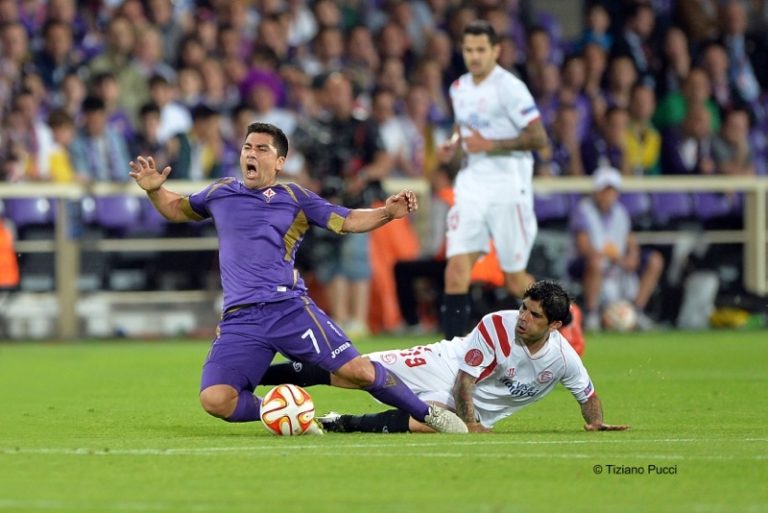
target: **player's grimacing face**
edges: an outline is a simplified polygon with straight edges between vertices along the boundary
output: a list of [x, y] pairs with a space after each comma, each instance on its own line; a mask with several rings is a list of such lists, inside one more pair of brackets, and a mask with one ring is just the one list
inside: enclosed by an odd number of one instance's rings
[[257, 189], [273, 185], [276, 181], [277, 174], [282, 168], [286, 157], [278, 156], [276, 148], [273, 144], [273, 139], [271, 135], [266, 133], [252, 133], [247, 136], [241, 149], [240, 162], [241, 170], [244, 182], [248, 188]]
[[483, 78], [489, 74], [495, 66], [499, 55], [500, 49], [500, 45], [492, 45], [487, 35], [479, 35], [467, 34], [463, 36], [462, 47], [462, 52], [464, 61], [467, 68], [471, 75], [476, 78]]
[[525, 298], [520, 306], [518, 319], [515, 328], [515, 333], [518, 338], [527, 343], [533, 343], [548, 335], [550, 324], [539, 301], [536, 301], [529, 298]]

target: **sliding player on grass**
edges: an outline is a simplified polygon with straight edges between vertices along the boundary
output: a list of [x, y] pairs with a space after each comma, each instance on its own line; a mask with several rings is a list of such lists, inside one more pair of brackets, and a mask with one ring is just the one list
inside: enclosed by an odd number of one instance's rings
[[[629, 426], [604, 424], [602, 406], [582, 361], [570, 345], [557, 330], [570, 321], [569, 300], [567, 293], [559, 284], [551, 281], [538, 281], [526, 290], [520, 310], [499, 311], [485, 316], [474, 330], [465, 336], [404, 350], [394, 350], [371, 353], [367, 357], [387, 368], [413, 390], [422, 400], [442, 405], [455, 411], [472, 432], [487, 432], [497, 422], [547, 395], [558, 382], [563, 384], [579, 403], [586, 431], [626, 430]], [[398, 409], [379, 413], [357, 416], [333, 413], [318, 419], [327, 431], [346, 432], [433, 432], [430, 428]], [[261, 384], [270, 385], [289, 382], [304, 386], [323, 384], [354, 388], [354, 384], [318, 368], [290, 362], [271, 366]]]

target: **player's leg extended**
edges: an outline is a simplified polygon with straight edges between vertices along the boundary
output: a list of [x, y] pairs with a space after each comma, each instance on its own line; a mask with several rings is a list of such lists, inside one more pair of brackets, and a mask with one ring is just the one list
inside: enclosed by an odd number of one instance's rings
[[325, 431], [346, 433], [353, 432], [378, 433], [435, 433], [436, 431], [424, 423], [416, 420], [401, 410], [389, 410], [370, 414], [357, 415], [341, 414], [332, 412], [317, 419]]

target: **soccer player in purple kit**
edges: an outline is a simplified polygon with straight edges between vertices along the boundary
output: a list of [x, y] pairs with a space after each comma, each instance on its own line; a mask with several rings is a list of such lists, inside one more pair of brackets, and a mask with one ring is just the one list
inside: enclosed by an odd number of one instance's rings
[[156, 209], [168, 220], [174, 222], [197, 221], [213, 217], [218, 234], [221, 280], [224, 293], [223, 315], [202, 370], [200, 398], [203, 408], [210, 414], [230, 422], [259, 421], [260, 401], [253, 393], [277, 352], [293, 360], [312, 364], [355, 383], [382, 402], [400, 409], [440, 432], [466, 433], [467, 426], [452, 412], [423, 402], [393, 374], [379, 364], [362, 357], [339, 327], [308, 297], [306, 288], [293, 265], [296, 251], [311, 223], [337, 233], [358, 233], [372, 230], [419, 208], [413, 191], [402, 191], [387, 198], [385, 206], [374, 209], [351, 209], [330, 203], [299, 185], [276, 181], [288, 153], [288, 141], [282, 130], [271, 124], [255, 123], [249, 125], [240, 156], [242, 179], [224, 178], [189, 196], [182, 196], [163, 187], [172, 168], [158, 169], [152, 156], [140, 156], [130, 163], [130, 175], [147, 194]]

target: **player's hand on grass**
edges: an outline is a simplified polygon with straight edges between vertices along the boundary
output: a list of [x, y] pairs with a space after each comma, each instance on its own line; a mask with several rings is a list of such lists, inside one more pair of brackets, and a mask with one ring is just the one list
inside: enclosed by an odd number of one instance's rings
[[592, 423], [583, 425], [586, 431], [622, 431], [627, 430], [631, 427], [625, 424], [619, 425], [605, 424], [601, 422], [597, 423]]
[[418, 210], [418, 202], [416, 194], [410, 190], [404, 190], [387, 198], [385, 208], [391, 220], [392, 219], [399, 219], [412, 212]]
[[131, 168], [129, 174], [141, 188], [148, 192], [152, 192], [160, 189], [166, 180], [171, 171], [171, 167], [167, 166], [160, 172], [157, 170], [154, 158], [150, 156], [146, 158], [139, 155], [136, 160], [128, 163]]
[[491, 432], [491, 429], [484, 426], [478, 422], [472, 422], [470, 423], [466, 423], [469, 432], [474, 433], [487, 433]]

